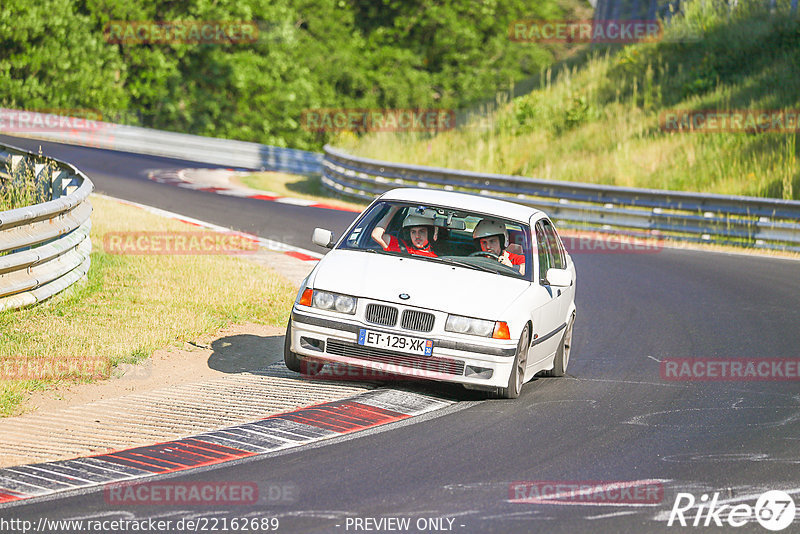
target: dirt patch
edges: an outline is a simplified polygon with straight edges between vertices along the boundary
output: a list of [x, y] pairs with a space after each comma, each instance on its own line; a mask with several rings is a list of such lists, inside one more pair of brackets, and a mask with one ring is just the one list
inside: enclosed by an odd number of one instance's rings
[[280, 349], [285, 328], [250, 323], [227, 326], [214, 334], [205, 336], [179, 347], [174, 347], [158, 350], [148, 359], [137, 365], [123, 364], [115, 369], [113, 378], [89, 384], [62, 384], [50, 390], [34, 392], [27, 403], [27, 412], [40, 411], [49, 411], [186, 383], [201, 382], [228, 374], [261, 368], [275, 362], [282, 353]]

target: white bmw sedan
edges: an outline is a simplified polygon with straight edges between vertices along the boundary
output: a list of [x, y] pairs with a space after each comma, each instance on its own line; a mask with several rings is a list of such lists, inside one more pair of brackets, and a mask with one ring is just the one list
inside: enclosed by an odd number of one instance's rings
[[576, 307], [574, 302], [576, 277], [574, 265], [549, 217], [537, 209], [474, 195], [427, 189], [395, 189], [380, 196], [361, 214], [336, 243], [330, 231], [315, 229], [313, 243], [333, 249], [325, 255], [301, 285], [289, 322], [283, 355], [288, 369], [314, 374], [326, 363], [342, 364], [393, 375], [461, 383], [467, 388], [489, 390], [504, 398], [517, 398], [524, 383], [540, 371], [549, 376], [563, 376], [568, 365]]

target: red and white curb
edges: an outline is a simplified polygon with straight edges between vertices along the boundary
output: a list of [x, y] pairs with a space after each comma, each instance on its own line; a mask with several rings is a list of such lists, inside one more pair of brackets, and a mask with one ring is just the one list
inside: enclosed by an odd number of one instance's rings
[[[193, 171], [202, 171], [206, 169], [183, 169], [175, 170], [158, 169], [149, 171], [147, 175], [150, 180], [183, 188], [208, 192], [223, 195], [254, 199], [302, 206], [360, 213], [361, 210], [339, 206], [311, 200], [283, 196], [273, 193], [238, 187], [231, 187], [226, 181], [222, 181], [218, 184], [204, 183], [198, 183], [188, 178], [187, 174]], [[232, 173], [237, 171], [233, 169], [223, 169]]]
[[367, 392], [351, 398], [318, 404], [251, 422], [151, 446], [138, 447], [111, 453], [82, 458], [18, 466], [0, 469], [0, 505], [71, 490], [86, 488], [177, 472], [292, 448], [410, 418], [450, 406], [453, 402], [408, 392], [380, 389]]
[[103, 198], [119, 203], [141, 209], [154, 214], [213, 231], [240, 236], [252, 242], [257, 242], [260, 246], [272, 251], [279, 252], [304, 261], [317, 261], [324, 256], [316, 252], [286, 244], [275, 240], [260, 237], [249, 233], [232, 230], [218, 225], [172, 212], [145, 205], [97, 193], [93, 193], [98, 197]]

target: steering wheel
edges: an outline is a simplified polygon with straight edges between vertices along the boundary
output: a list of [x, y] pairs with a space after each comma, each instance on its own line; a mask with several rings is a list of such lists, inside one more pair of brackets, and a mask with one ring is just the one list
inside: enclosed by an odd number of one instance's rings
[[483, 256], [499, 261], [499, 256], [491, 252], [483, 251], [477, 251], [470, 254], [469, 253], [469, 257], [479, 256]]

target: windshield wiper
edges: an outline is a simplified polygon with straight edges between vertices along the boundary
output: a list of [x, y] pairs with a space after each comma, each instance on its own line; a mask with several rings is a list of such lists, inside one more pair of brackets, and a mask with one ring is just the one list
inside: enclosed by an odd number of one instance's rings
[[404, 258], [409, 258], [426, 260], [469, 268], [475, 270], [497, 274], [501, 272], [498, 270], [483, 266], [461, 261], [446, 257], [416, 256], [397, 251], [388, 251], [380, 248], [376, 249], [370, 248], [364, 248], [360, 249], [352, 249], [359, 251]]
[[427, 259], [458, 266], [469, 268], [476, 270], [493, 273], [498, 273], [498, 271], [484, 266], [477, 265], [470, 263], [452, 259], [453, 258], [431, 257], [425, 259]]
[[399, 252], [392, 251], [388, 251], [381, 248], [354, 248], [350, 250], [354, 250], [362, 252], [366, 252], [384, 255], [389, 255], [397, 257], [406, 257], [408, 256]]

